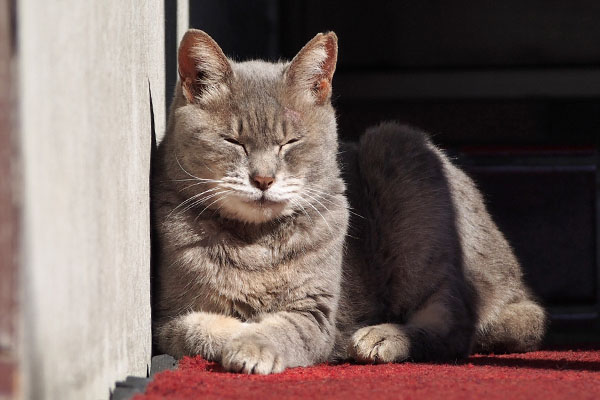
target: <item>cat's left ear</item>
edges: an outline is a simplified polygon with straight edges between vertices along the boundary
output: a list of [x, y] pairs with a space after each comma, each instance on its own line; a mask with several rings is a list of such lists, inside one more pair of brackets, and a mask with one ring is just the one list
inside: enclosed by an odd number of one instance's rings
[[331, 95], [332, 81], [336, 66], [338, 47], [338, 40], [335, 32], [328, 32], [318, 34], [301, 49], [291, 62], [286, 71], [286, 83], [291, 87], [292, 91], [302, 93], [317, 104], [323, 104], [330, 99]]

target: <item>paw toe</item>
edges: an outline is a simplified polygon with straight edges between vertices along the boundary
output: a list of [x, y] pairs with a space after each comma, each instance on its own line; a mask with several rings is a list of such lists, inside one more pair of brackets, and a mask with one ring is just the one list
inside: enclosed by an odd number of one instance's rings
[[406, 336], [400, 326], [391, 324], [381, 324], [383, 325], [371, 326], [359, 329], [352, 337], [351, 344], [350, 353], [356, 361], [367, 363], [384, 363], [402, 361], [408, 358], [409, 350], [408, 341]]
[[223, 368], [231, 372], [236, 372], [248, 374], [264, 374], [277, 373], [284, 370], [284, 365], [282, 359], [273, 348], [271, 345], [262, 340], [257, 340], [253, 338], [240, 339], [231, 340], [226, 347], [222, 361]]

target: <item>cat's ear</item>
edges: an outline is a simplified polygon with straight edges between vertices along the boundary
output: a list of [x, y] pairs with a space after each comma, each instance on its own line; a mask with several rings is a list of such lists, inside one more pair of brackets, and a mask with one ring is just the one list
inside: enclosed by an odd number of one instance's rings
[[197, 103], [208, 95], [217, 93], [226, 87], [227, 81], [232, 74], [232, 70], [228, 60], [219, 46], [209, 35], [200, 30], [190, 29], [185, 34], [180, 43], [178, 54], [178, 69], [183, 93], [188, 102], [193, 103]]
[[319, 33], [301, 49], [291, 62], [286, 72], [286, 77], [287, 83], [294, 91], [298, 90], [303, 92], [318, 104], [323, 104], [330, 98], [333, 75], [336, 67], [338, 46], [338, 40], [336, 35], [332, 31], [327, 33]]

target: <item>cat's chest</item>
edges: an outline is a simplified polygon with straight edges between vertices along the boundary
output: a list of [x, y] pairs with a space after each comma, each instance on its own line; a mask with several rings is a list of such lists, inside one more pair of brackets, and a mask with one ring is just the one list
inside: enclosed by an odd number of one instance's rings
[[206, 259], [217, 267], [219, 272], [225, 274], [230, 273], [235, 274], [248, 275], [265, 274], [269, 275], [275, 273], [280, 265], [285, 261], [289, 260], [293, 251], [286, 242], [276, 238], [268, 237], [261, 240], [247, 241], [232, 237], [232, 235], [220, 233], [217, 240], [210, 243], [203, 248], [203, 254]]
[[204, 283], [201, 289], [205, 294], [200, 302], [207, 302], [212, 304], [198, 304], [203, 308], [210, 306], [211, 310], [222, 313], [231, 314], [244, 319], [248, 319], [259, 313], [270, 312], [283, 308], [295, 297], [293, 289], [299, 280], [304, 279], [302, 268], [294, 266], [295, 259], [287, 252], [276, 244], [254, 243], [234, 246], [228, 245], [218, 245], [205, 248], [202, 255], [204, 259], [203, 264]]

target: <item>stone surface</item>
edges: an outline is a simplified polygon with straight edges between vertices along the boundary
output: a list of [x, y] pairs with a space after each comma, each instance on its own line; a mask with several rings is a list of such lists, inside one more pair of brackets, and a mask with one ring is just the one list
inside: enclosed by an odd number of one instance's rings
[[152, 357], [151, 367], [150, 372], [151, 377], [155, 375], [156, 373], [177, 368], [178, 363], [175, 358], [167, 354], [157, 355]]
[[151, 380], [150, 378], [144, 378], [140, 377], [128, 376], [125, 381], [121, 381], [116, 383], [114, 391], [111, 393], [110, 400], [127, 400], [131, 399], [138, 393], [143, 393], [146, 387]]
[[15, 146], [16, 139], [14, 111], [15, 105], [14, 88], [14, 46], [11, 20], [13, 9], [13, 4], [6, 0], [0, 0], [0, 399], [11, 398], [18, 394], [19, 388], [17, 375], [18, 359], [16, 322], [17, 324], [17, 303], [18, 288], [17, 283], [18, 264], [17, 260], [18, 248], [18, 222], [17, 187], [14, 183], [18, 161]]
[[110, 396], [110, 400], [128, 400], [134, 397], [138, 393], [143, 393], [146, 387], [152, 380], [155, 374], [163, 371], [176, 369], [178, 364], [177, 360], [171, 356], [166, 354], [162, 354], [152, 357], [150, 371], [150, 377], [148, 378], [132, 376], [128, 376], [125, 381], [120, 381], [116, 382], [115, 387]]

